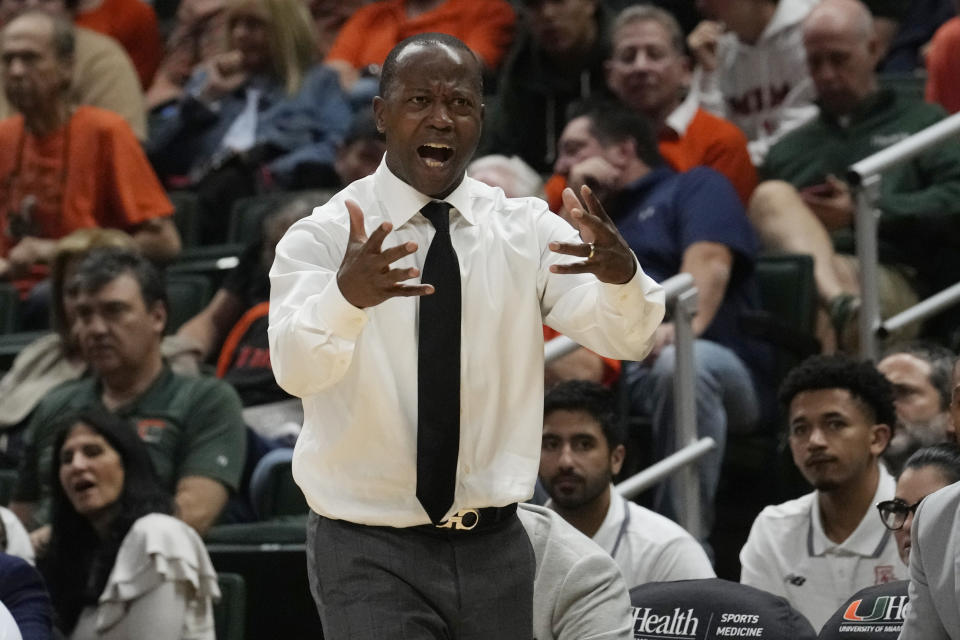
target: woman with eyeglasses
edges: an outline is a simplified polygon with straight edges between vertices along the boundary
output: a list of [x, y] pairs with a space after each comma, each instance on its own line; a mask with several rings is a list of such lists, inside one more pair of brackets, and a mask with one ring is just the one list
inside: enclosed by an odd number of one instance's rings
[[898, 479], [894, 499], [880, 502], [877, 506], [883, 524], [894, 533], [900, 557], [904, 564], [909, 565], [909, 558], [911, 542], [910, 531], [916, 509], [926, 496], [954, 483], [960, 481], [960, 447], [952, 443], [943, 443], [920, 449], [908, 458]]

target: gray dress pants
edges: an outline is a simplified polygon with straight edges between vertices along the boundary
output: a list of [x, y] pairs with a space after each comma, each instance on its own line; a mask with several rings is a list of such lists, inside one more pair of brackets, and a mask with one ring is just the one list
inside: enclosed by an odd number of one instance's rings
[[307, 528], [307, 560], [311, 591], [319, 611], [325, 640], [436, 640], [532, 640], [532, 596], [536, 560], [529, 539], [515, 514], [488, 528], [469, 531], [453, 531], [429, 527], [396, 528], [359, 525], [310, 513]]

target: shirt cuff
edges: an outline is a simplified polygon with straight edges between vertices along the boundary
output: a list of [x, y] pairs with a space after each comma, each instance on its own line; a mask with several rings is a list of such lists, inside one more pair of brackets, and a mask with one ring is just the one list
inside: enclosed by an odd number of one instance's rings
[[601, 281], [601, 289], [605, 297], [618, 309], [636, 308], [646, 302], [658, 302], [663, 306], [665, 299], [663, 289], [658, 283], [644, 273], [635, 255], [636, 270], [632, 278], [625, 283], [619, 284], [606, 283]]
[[364, 310], [356, 307], [346, 300], [339, 288], [335, 276], [322, 292], [311, 297], [306, 301], [305, 317], [309, 328], [323, 328], [329, 330], [332, 334], [348, 340], [355, 340], [365, 326], [368, 320], [368, 315]]

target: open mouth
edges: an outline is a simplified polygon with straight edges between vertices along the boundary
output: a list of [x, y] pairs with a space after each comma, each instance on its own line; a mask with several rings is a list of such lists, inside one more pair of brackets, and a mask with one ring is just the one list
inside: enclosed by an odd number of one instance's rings
[[85, 491], [94, 487], [95, 485], [94, 483], [88, 480], [80, 480], [74, 483], [74, 491], [79, 494]]
[[454, 150], [451, 146], [435, 143], [428, 143], [417, 147], [417, 153], [428, 167], [435, 168], [442, 167], [454, 154]]

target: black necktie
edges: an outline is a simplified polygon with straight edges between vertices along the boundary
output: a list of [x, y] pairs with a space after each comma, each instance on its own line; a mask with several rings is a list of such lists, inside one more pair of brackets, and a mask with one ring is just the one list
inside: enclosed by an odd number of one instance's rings
[[420, 297], [418, 355], [417, 497], [434, 524], [439, 523], [454, 501], [459, 443], [461, 294], [459, 265], [449, 234], [449, 203], [433, 201], [422, 207], [421, 212], [434, 226], [436, 233], [429, 247], [422, 272], [421, 283], [434, 285], [434, 294]]

